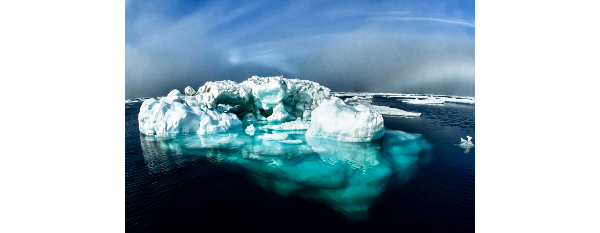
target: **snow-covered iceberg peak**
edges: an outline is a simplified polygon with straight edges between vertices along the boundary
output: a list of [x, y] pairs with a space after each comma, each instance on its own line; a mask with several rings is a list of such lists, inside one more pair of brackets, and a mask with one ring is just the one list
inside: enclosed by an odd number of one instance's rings
[[348, 105], [343, 101], [336, 97], [331, 97], [330, 99], [326, 99], [312, 112], [311, 123], [306, 133], [306, 137], [316, 137], [348, 142], [367, 142], [381, 138], [384, 134], [384, 128], [382, 115], [363, 105], [358, 105], [354, 106]]

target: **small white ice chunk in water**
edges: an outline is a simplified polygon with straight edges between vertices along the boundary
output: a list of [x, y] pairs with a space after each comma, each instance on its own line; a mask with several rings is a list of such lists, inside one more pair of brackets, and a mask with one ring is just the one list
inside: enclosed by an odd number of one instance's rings
[[256, 130], [253, 124], [252, 124], [246, 128], [245, 132], [249, 135], [253, 136], [254, 135]]
[[288, 134], [282, 133], [274, 133], [272, 134], [266, 134], [258, 136], [259, 139], [268, 140], [285, 140], [288, 136]]
[[468, 153], [470, 149], [470, 148], [474, 147], [473, 141], [472, 143], [471, 141], [472, 137], [468, 136], [465, 137], [467, 138], [466, 140], [462, 138], [461, 137], [461, 142], [460, 147], [464, 148], [465, 149], [465, 153]]

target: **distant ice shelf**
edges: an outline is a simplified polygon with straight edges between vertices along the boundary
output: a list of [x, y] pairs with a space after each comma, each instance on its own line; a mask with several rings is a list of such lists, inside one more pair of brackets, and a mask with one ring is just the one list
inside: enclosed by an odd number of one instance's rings
[[428, 95], [422, 94], [415, 94], [393, 93], [380, 93], [358, 92], [332, 92], [332, 95], [338, 97], [349, 97], [353, 98], [357, 100], [371, 99], [375, 96], [386, 98], [403, 98], [408, 99], [421, 98], [419, 99], [433, 98], [449, 103], [475, 104], [475, 98], [467, 96], [454, 96], [442, 95], [426, 94]]
[[434, 98], [426, 98], [422, 99], [417, 98], [410, 100], [405, 100], [401, 102], [412, 104], [444, 104], [444, 102], [445, 101]]
[[363, 104], [366, 106], [379, 113], [383, 115], [391, 116], [412, 117], [417, 117], [421, 116], [421, 113], [412, 112], [401, 110], [402, 109], [392, 108], [387, 106], [383, 106], [371, 104]]

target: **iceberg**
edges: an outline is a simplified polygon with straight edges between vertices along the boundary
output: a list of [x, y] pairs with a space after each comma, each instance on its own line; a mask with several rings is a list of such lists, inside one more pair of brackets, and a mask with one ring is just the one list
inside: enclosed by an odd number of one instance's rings
[[[293, 134], [303, 134], [306, 129], [306, 137], [323, 138], [346, 142], [367, 142], [379, 139], [385, 134], [382, 115], [393, 116], [420, 116], [420, 113], [409, 112], [385, 106], [380, 106], [369, 103], [373, 98], [372, 94], [361, 97], [355, 96], [345, 101], [331, 95], [330, 89], [308, 80], [288, 79], [281, 76], [269, 77], [254, 76], [240, 83], [229, 80], [207, 82], [196, 91], [191, 87], [186, 87], [183, 95], [177, 90], [172, 90], [166, 97], [146, 99], [142, 104], [138, 118], [140, 132], [145, 135], [168, 136], [199, 134], [235, 133], [241, 130], [244, 125], [252, 125], [245, 129], [247, 134], [253, 136], [257, 129], [261, 131], [294, 131]], [[282, 136], [279, 134], [259, 135], [260, 139], [271, 140]], [[429, 103], [440, 100], [430, 98], [422, 101]]]
[[321, 102], [331, 96], [330, 89], [312, 81], [295, 79], [286, 79], [281, 76], [271, 77], [262, 77], [254, 76], [242, 83], [238, 83], [230, 80], [207, 82], [196, 91], [190, 87], [186, 87], [183, 95], [178, 89], [171, 91], [166, 97], [148, 99], [143, 102], [138, 119], [141, 133], [146, 135], [169, 136], [192, 134], [209, 134], [235, 132], [241, 129], [241, 121], [248, 122], [266, 121], [270, 123], [284, 123], [288, 121], [301, 120], [302, 123], [294, 123], [281, 126], [283, 130], [303, 130], [308, 128], [306, 122], [310, 119], [312, 110], [318, 107]]
[[330, 99], [326, 99], [312, 112], [311, 123], [306, 133], [306, 137], [314, 137], [330, 139], [347, 142], [366, 142], [375, 140], [383, 137], [384, 133], [383, 119], [382, 115], [363, 105], [352, 106], [347, 104], [339, 98], [335, 97], [331, 97]]

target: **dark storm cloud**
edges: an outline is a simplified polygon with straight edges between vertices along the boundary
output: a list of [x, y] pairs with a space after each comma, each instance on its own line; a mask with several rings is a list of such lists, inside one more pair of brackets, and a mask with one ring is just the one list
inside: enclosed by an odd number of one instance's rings
[[399, 9], [391, 8], [387, 5], [374, 7], [352, 3], [345, 5], [322, 4], [313, 2], [299, 2], [281, 5], [260, 3], [245, 5], [208, 3], [191, 10], [184, 10], [155, 8], [152, 1], [136, 2], [127, 2], [126, 19], [126, 98], [166, 95], [172, 89], [182, 89], [189, 85], [197, 89], [207, 81], [226, 80], [242, 81], [253, 75], [266, 76], [282, 75], [286, 77], [314, 80], [337, 91], [397, 92], [474, 95], [474, 22], [463, 19], [450, 19], [426, 17], [409, 6]]

